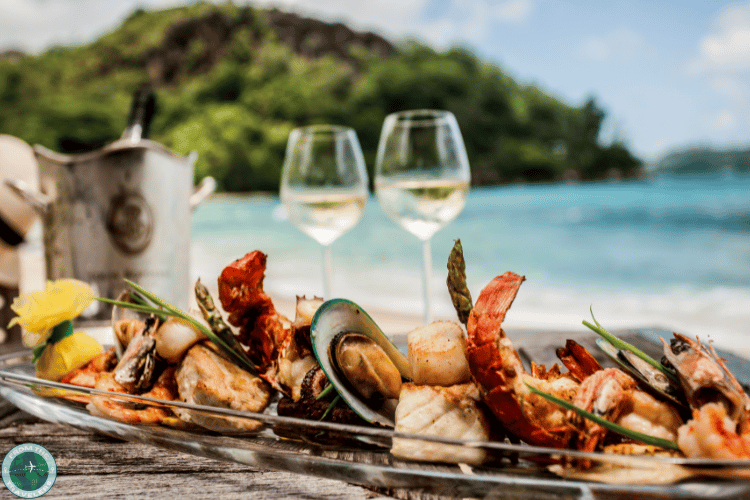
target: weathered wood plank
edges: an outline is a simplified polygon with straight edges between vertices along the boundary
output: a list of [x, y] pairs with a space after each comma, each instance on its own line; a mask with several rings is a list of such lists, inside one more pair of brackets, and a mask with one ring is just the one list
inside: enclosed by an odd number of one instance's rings
[[[5, 424], [0, 430], [0, 451], [3, 455], [15, 445], [27, 442], [34, 442], [47, 448], [55, 458], [58, 468], [58, 478], [52, 489], [44, 498], [65, 499], [95, 498], [100, 499], [155, 498], [189, 500], [194, 499], [217, 498], [229, 499], [247, 498], [276, 500], [282, 498], [373, 499], [392, 498], [371, 490], [339, 481], [322, 478], [296, 475], [291, 473], [263, 470], [239, 464], [214, 460], [176, 452], [138, 443], [127, 442], [77, 429], [44, 422], [18, 411], [12, 418], [0, 422]], [[3, 485], [0, 490], [0, 499], [16, 499]]]

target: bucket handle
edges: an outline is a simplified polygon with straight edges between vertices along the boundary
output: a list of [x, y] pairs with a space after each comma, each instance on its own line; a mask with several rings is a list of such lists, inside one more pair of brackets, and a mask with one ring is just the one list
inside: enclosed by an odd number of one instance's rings
[[32, 207], [39, 215], [43, 216], [47, 215], [52, 205], [52, 198], [45, 194], [33, 188], [27, 183], [18, 179], [8, 179], [4, 179], [4, 184], [12, 190], [17, 195], [24, 200], [29, 203]]
[[189, 202], [190, 210], [193, 211], [207, 198], [215, 191], [217, 184], [215, 179], [210, 176], [205, 176], [200, 182], [190, 197]]

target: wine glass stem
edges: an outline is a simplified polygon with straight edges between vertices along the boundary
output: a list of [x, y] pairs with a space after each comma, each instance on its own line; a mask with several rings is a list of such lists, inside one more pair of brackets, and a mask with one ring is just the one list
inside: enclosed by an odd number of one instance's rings
[[432, 319], [431, 309], [432, 297], [432, 292], [430, 284], [431, 280], [432, 260], [430, 239], [428, 239], [423, 241], [423, 295], [424, 301], [423, 318], [423, 322], [425, 325], [431, 323]]
[[332, 271], [332, 257], [330, 245], [323, 245], [323, 275], [324, 295], [324, 299], [328, 300], [332, 298], [332, 289], [331, 285]]

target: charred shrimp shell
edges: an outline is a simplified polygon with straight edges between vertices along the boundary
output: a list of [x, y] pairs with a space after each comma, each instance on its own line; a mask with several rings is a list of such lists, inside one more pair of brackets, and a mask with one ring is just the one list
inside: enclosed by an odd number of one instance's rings
[[348, 405], [362, 418], [368, 422], [390, 427], [394, 426], [395, 403], [402, 380], [411, 378], [408, 360], [384, 334], [368, 314], [353, 302], [343, 299], [334, 299], [321, 304], [311, 321], [311, 335], [313, 351], [318, 362], [330, 382]]

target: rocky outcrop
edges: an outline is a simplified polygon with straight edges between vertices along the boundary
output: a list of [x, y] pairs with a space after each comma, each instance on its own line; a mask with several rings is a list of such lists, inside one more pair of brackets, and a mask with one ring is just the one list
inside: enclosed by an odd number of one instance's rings
[[357, 32], [341, 23], [330, 23], [285, 12], [275, 9], [266, 11], [245, 7], [237, 18], [231, 18], [217, 9], [202, 17], [183, 20], [173, 25], [167, 32], [161, 44], [150, 51], [145, 62], [151, 83], [157, 85], [173, 83], [180, 74], [207, 72], [223, 58], [227, 46], [236, 32], [244, 28], [256, 29], [258, 25], [256, 16], [266, 16], [265, 23], [295, 54], [311, 59], [332, 56], [356, 68], [356, 61], [352, 48], [359, 47], [383, 57], [394, 55], [397, 49], [384, 38], [372, 32]]
[[357, 33], [342, 23], [328, 23], [320, 20], [302, 17], [296, 14], [283, 12], [274, 9], [267, 12], [269, 23], [280, 39], [290, 47], [295, 53], [308, 58], [318, 58], [330, 55], [349, 63], [354, 63], [351, 48], [358, 47], [375, 52], [384, 57], [396, 54], [396, 48], [384, 38], [372, 32]]
[[11, 62], [16, 62], [20, 60], [26, 56], [24, 52], [14, 49], [11, 49], [0, 52], [0, 61]]

